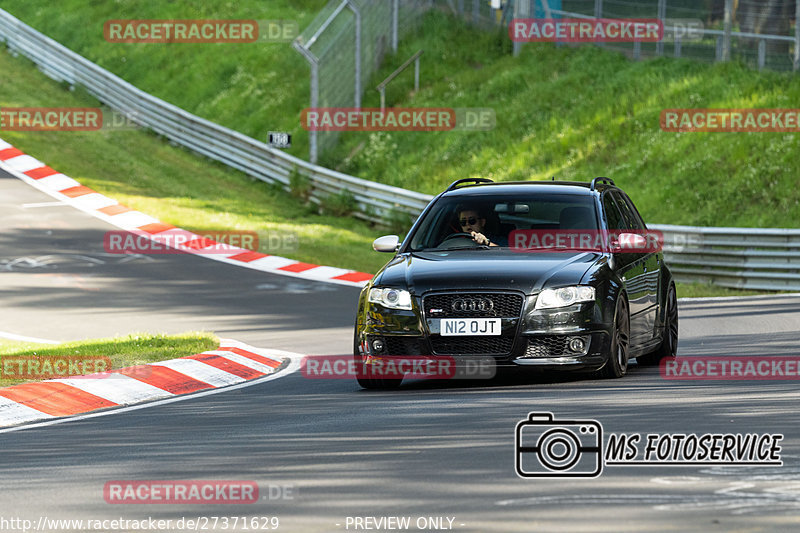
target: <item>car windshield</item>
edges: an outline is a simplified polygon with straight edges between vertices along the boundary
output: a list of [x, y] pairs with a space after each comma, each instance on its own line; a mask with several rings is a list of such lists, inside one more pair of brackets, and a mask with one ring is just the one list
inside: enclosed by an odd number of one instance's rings
[[[470, 198], [459, 196], [441, 198], [421, 222], [411, 240], [409, 251], [509, 248], [509, 234], [515, 230], [597, 230], [598, 224], [594, 200], [591, 196], [580, 194], [549, 194], [540, 192], [527, 195], [481, 195]], [[474, 237], [476, 233], [485, 236], [486, 240]]]

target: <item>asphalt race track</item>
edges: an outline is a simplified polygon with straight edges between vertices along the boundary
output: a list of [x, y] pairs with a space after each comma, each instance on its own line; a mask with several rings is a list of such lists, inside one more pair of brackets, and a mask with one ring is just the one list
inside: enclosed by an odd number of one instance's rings
[[[411, 517], [411, 531], [434, 531], [432, 527], [417, 529], [416, 520], [443, 517], [441, 524], [457, 531], [795, 531], [800, 520], [800, 419], [796, 381], [679, 381], [662, 379], [658, 369], [633, 366], [622, 380], [595, 380], [578, 376], [505, 376], [488, 381], [410, 382], [391, 392], [363, 391], [351, 380], [311, 380], [297, 372], [264, 384], [101, 417], [0, 434], [0, 505], [3, 517], [94, 520], [217, 516], [279, 517], [278, 531], [299, 532], [354, 531], [352, 517]], [[263, 348], [277, 348], [305, 354], [348, 353], [358, 289], [263, 273], [187, 255], [136, 257], [111, 256], [103, 251], [103, 233], [114, 228], [54, 200], [10, 176], [0, 174], [0, 202], [4, 223], [0, 232], [0, 331], [61, 341], [142, 331], [174, 333], [204, 329]], [[514, 471], [514, 426], [531, 412], [553, 412], [558, 419], [599, 421], [607, 433], [781, 433], [783, 466], [608, 466], [594, 479], [521, 479]], [[800, 296], [681, 303], [680, 356], [797, 355]], [[262, 501], [249, 505], [113, 505], [105, 502], [102, 489], [109, 480], [254, 480], [261, 489]], [[289, 488], [292, 494], [278, 498], [270, 489]]]

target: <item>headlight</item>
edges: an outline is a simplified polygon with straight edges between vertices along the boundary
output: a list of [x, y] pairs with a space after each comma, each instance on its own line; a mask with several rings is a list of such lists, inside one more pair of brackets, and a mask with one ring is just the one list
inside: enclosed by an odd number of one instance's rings
[[372, 303], [377, 303], [392, 309], [412, 309], [411, 296], [409, 292], [405, 290], [389, 288], [374, 288], [370, 290], [368, 300]]
[[565, 307], [581, 302], [595, 301], [595, 288], [588, 286], [571, 286], [555, 289], [544, 289], [539, 295], [536, 301], [535, 309], [547, 309]]

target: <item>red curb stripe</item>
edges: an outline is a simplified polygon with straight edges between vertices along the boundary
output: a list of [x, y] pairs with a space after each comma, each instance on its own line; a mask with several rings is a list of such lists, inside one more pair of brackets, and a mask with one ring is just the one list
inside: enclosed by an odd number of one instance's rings
[[299, 273], [318, 267], [318, 265], [299, 262], [294, 264], [285, 266], [278, 269], [283, 271]]
[[193, 359], [248, 380], [267, 375], [263, 373], [232, 361], [220, 356], [212, 354], [196, 354], [196, 355], [185, 357], [185, 359]]
[[194, 249], [198, 250], [214, 245], [219, 244], [211, 238], [201, 237], [203, 238], [194, 239], [183, 244], [182, 246], [186, 248]]
[[353, 282], [359, 282], [368, 281], [374, 276], [368, 273], [358, 272], [353, 272], [351, 273], [344, 274], [330, 278], [332, 279]]
[[80, 185], [61, 190], [60, 193], [68, 197], [73, 198], [93, 193], [95, 193], [95, 191], [85, 186]]
[[257, 252], [253, 251], [249, 251], [233, 255], [228, 258], [243, 262], [251, 262], [258, 259], [269, 256], [268, 254], [264, 254]]
[[135, 365], [137, 366], [122, 368], [111, 372], [128, 376], [142, 382], [174, 394], [183, 394], [190, 393], [209, 388], [214, 388], [214, 386], [205, 382], [195, 379], [174, 370], [170, 368], [156, 365]]
[[4, 161], [21, 155], [25, 155], [23, 152], [16, 148], [13, 147], [0, 150], [0, 160]]
[[0, 389], [0, 395], [18, 403], [53, 416], [65, 416], [83, 413], [98, 409], [117, 406], [118, 404], [109, 401], [84, 391], [59, 382], [41, 382], [16, 385], [6, 388]]
[[131, 209], [123, 205], [119, 204], [108, 206], [97, 210], [107, 215], [111, 216], [131, 211]]
[[41, 167], [24, 172], [27, 175], [33, 179], [37, 180], [46, 177], [60, 173], [50, 167], [45, 165]]
[[146, 224], [144, 225], [137, 228], [150, 234], [154, 234], [176, 228], [175, 226], [168, 224], [160, 222]]
[[232, 347], [221, 347], [217, 350], [231, 352], [248, 358], [276, 369], [281, 363], [272, 359], [265, 357], [259, 355], [240, 348]]

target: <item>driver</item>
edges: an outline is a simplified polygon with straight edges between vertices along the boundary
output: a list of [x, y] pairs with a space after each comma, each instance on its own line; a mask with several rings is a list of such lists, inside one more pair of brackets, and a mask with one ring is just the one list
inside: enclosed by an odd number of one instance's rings
[[498, 246], [504, 246], [503, 239], [497, 236], [489, 235], [486, 230], [486, 224], [487, 220], [485, 214], [476, 208], [470, 207], [461, 207], [458, 212], [458, 223], [464, 233], [469, 233], [474, 241], [479, 245]]

